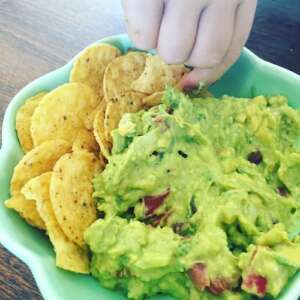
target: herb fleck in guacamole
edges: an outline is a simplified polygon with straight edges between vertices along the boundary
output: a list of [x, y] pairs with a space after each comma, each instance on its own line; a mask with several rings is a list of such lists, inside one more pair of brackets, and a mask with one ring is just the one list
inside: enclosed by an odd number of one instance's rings
[[94, 179], [95, 194], [100, 212], [105, 212], [105, 218], [97, 221], [86, 231], [85, 238], [92, 252], [92, 273], [104, 287], [123, 289], [131, 299], [139, 299], [159, 293], [169, 294], [179, 299], [251, 299], [252, 295], [263, 297], [277, 297], [287, 282], [300, 268], [300, 150], [297, 146], [297, 140], [300, 134], [300, 113], [289, 107], [283, 97], [256, 97], [250, 101], [231, 97], [198, 99], [191, 99], [169, 88], [161, 105], [133, 114], [125, 114], [113, 136], [113, 152], [105, 170]]

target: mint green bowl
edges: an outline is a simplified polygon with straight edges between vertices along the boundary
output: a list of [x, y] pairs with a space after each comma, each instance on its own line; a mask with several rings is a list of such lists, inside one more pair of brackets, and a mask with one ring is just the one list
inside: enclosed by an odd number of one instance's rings
[[[51, 245], [45, 234], [26, 224], [14, 211], [6, 209], [2, 203], [9, 197], [9, 183], [14, 167], [23, 155], [17, 137], [15, 129], [15, 118], [16, 112], [23, 103], [25, 99], [43, 90], [51, 90], [68, 81], [73, 59], [63, 67], [41, 77], [26, 86], [13, 98], [6, 111], [4, 118], [2, 132], [2, 147], [0, 153], [0, 164], [1, 168], [0, 177], [0, 242], [10, 251], [26, 263], [31, 270], [39, 288], [45, 299], [50, 300], [115, 300], [126, 299], [120, 292], [104, 289], [91, 276], [75, 274], [56, 268], [54, 253]], [[237, 63], [226, 73], [220, 81], [210, 89], [216, 95], [228, 94], [241, 97], [250, 97], [261, 94], [267, 95], [282, 94], [289, 98], [289, 104], [295, 108], [300, 108], [300, 76], [284, 69], [261, 60], [248, 50], [245, 49]], [[279, 299], [292, 300], [297, 299], [300, 294], [300, 272], [292, 279]], [[132, 46], [127, 36], [121, 35], [106, 38], [97, 42], [113, 44], [125, 52]], [[162, 295], [152, 298], [158, 300], [173, 299]]]

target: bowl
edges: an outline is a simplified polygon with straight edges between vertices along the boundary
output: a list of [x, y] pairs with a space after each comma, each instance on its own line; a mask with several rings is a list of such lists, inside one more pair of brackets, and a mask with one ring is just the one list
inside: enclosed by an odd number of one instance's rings
[[[48, 300], [80, 300], [84, 299], [91, 300], [116, 300], [127, 299], [120, 292], [103, 289], [94, 278], [88, 275], [81, 275], [62, 270], [56, 267], [53, 249], [46, 235], [42, 232], [30, 226], [13, 211], [5, 208], [3, 201], [9, 197], [9, 185], [14, 167], [23, 155], [15, 130], [15, 117], [17, 111], [27, 98], [43, 90], [51, 90], [68, 81], [71, 68], [75, 57], [64, 66], [37, 79], [23, 88], [11, 101], [5, 113], [2, 130], [2, 147], [0, 151], [0, 163], [1, 167], [0, 180], [0, 241], [2, 245], [28, 265], [44, 298]], [[263, 61], [245, 48], [239, 59], [223, 77], [216, 84], [211, 87], [211, 91], [217, 96], [228, 94], [239, 97], [252, 97], [259, 94], [270, 95], [282, 94], [289, 98], [289, 105], [295, 108], [300, 108], [300, 76], [282, 68]], [[278, 299], [283, 300], [296, 300], [300, 294], [300, 271], [291, 280]], [[118, 47], [123, 53], [133, 46], [126, 35], [117, 35], [100, 40], [95, 43], [109, 43]], [[158, 300], [173, 299], [168, 296], [159, 295], [151, 298]]]

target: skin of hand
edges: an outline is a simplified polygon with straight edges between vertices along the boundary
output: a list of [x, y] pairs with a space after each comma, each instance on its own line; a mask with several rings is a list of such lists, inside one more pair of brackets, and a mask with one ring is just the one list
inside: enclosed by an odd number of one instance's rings
[[143, 50], [156, 49], [161, 58], [167, 63], [172, 64], [184, 63], [195, 68], [180, 81], [180, 87], [188, 89], [194, 87], [200, 80], [210, 85], [223, 75], [228, 68], [237, 60], [248, 38], [252, 26], [258, 0], [122, 0], [127, 30], [130, 38], [135, 46]]

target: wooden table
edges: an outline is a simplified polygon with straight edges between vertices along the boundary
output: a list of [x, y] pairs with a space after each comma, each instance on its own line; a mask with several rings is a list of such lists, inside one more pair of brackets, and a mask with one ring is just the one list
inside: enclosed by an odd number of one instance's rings
[[[37, 77], [65, 64], [74, 54], [92, 42], [106, 36], [124, 32], [124, 27], [122, 21], [122, 12], [119, 0], [59, 0], [55, 1], [41, 0], [0, 0], [0, 122], [2, 122], [4, 111], [11, 98], [16, 94], [19, 89]], [[247, 46], [263, 58], [280, 65], [300, 74], [300, 0], [259, 0], [259, 4], [255, 24]], [[0, 247], [0, 300], [35, 300], [42, 299], [30, 272], [22, 262]]]

